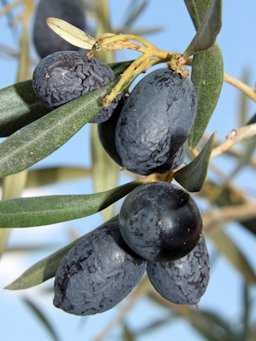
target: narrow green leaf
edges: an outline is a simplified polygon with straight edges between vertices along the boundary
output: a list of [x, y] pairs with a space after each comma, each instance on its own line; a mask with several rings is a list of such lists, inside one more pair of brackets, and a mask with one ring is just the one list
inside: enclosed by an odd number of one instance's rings
[[0, 201], [0, 227], [29, 227], [47, 225], [79, 218], [86, 217], [104, 209], [126, 195], [140, 184], [139, 181], [126, 184], [104, 192], [85, 195], [67, 195], [35, 197], [27, 198], [22, 198]]
[[60, 147], [66, 142], [100, 111], [103, 107], [100, 98], [103, 98], [113, 86], [115, 82], [111, 82], [97, 90], [91, 92], [54, 110], [48, 114], [17, 131], [0, 144], [0, 177], [4, 177], [8, 175], [16, 173], [25, 169], [36, 163], [52, 153]]
[[197, 157], [190, 163], [176, 172], [174, 175], [175, 180], [179, 182], [182, 186], [190, 192], [196, 192], [200, 191], [203, 185], [207, 175], [208, 167], [212, 150], [214, 146], [214, 142], [216, 134], [213, 134], [207, 142]]
[[143, 0], [141, 1], [136, 1], [138, 2], [130, 1], [130, 2], [126, 12], [126, 17], [123, 21], [123, 26], [125, 30], [124, 30], [126, 33], [126, 29], [131, 27], [134, 23], [145, 10], [149, 4], [149, 1], [147, 0]]
[[[197, 114], [195, 122], [189, 137], [189, 145], [192, 147], [196, 147], [200, 140], [206, 128], [217, 103], [221, 90], [223, 82], [223, 75], [224, 71], [222, 54], [219, 46], [215, 43], [212, 47], [205, 51], [203, 51], [194, 56], [192, 68], [192, 80], [195, 86], [198, 99]], [[211, 4], [211, 0], [184, 0], [195, 27], [198, 30]]]
[[151, 322], [139, 329], [137, 329], [135, 334], [136, 338], [143, 336], [145, 337], [145, 335], [153, 333], [157, 331], [157, 329], [162, 328], [166, 325], [170, 326], [170, 324], [177, 321], [176, 317], [171, 311], [169, 312], [171, 313], [164, 317], [156, 319], [152, 322]]
[[[222, 190], [220, 194], [220, 190], [219, 185], [218, 185], [212, 182], [206, 181], [202, 190], [202, 194], [207, 197], [210, 198], [214, 198], [214, 202], [220, 207], [228, 206], [233, 205], [240, 205], [244, 203], [245, 202], [243, 197], [240, 192], [239, 192], [232, 187], [228, 184]], [[244, 227], [249, 231], [255, 235], [256, 233], [256, 219], [254, 218], [250, 218], [252, 219], [247, 219], [243, 221], [240, 221], [240, 224]]]
[[242, 305], [243, 305], [242, 310], [243, 308], [242, 317], [242, 332], [241, 339], [245, 340], [249, 340], [250, 324], [250, 318], [252, 306], [252, 301], [250, 298], [250, 289], [248, 283], [245, 281], [244, 280], [243, 287], [243, 297], [242, 295], [243, 300]]
[[122, 334], [122, 340], [125, 341], [134, 341], [136, 340], [135, 337], [134, 333], [132, 331], [127, 324], [123, 323]]
[[[25, 185], [26, 188], [32, 188], [37, 187], [46, 186], [57, 183], [82, 179], [86, 178], [91, 176], [91, 170], [83, 167], [62, 166], [60, 167], [54, 167], [34, 169], [28, 171], [26, 184]], [[0, 186], [3, 186], [4, 179], [0, 179]]]
[[40, 284], [53, 277], [54, 277], [59, 264], [65, 255], [82, 237], [60, 249], [36, 263], [19, 276], [17, 279], [5, 287], [5, 289], [12, 290], [21, 290], [33, 287]]
[[[209, 341], [220, 341], [219, 335], [221, 335], [221, 341], [240, 341], [239, 335], [234, 332], [228, 322], [224, 320], [221, 316], [211, 311], [201, 310], [194, 314], [189, 315], [189, 321], [194, 328]], [[216, 330], [218, 330], [217, 336], [216, 334]]]
[[37, 317], [38, 320], [42, 325], [51, 337], [52, 340], [55, 341], [60, 341], [60, 339], [56, 332], [56, 331], [52, 324], [49, 320], [45, 313], [41, 310], [39, 306], [29, 298], [28, 297], [24, 297], [22, 300], [25, 305], [30, 309], [35, 317]]
[[[0, 137], [5, 137], [10, 135], [21, 128], [36, 120], [50, 112], [51, 110], [42, 105], [39, 100], [34, 93], [31, 80], [27, 81], [23, 81], [7, 87], [0, 90], [0, 100], [1, 104], [0, 119]], [[124, 62], [120, 62], [109, 64], [117, 76], [121, 74], [131, 63], [133, 61], [126, 61]]]
[[54, 248], [56, 245], [52, 243], [50, 244], [51, 243], [37, 244], [36, 243], [29, 245], [29, 244], [18, 246], [13, 246], [9, 247], [6, 249], [6, 253], [15, 253], [19, 254], [21, 253], [40, 252], [45, 251], [50, 249], [54, 249]]
[[198, 29], [196, 34], [184, 53], [184, 56], [188, 57], [206, 49], [210, 48], [215, 43], [217, 35], [220, 31], [222, 24], [222, 0], [212, 0], [202, 21]]
[[[237, 108], [238, 124], [239, 128], [241, 126], [247, 125], [246, 124], [248, 120], [248, 97], [242, 92], [240, 92], [239, 95], [238, 103]], [[248, 69], [244, 69], [242, 75], [241, 80], [246, 84], [250, 84], [250, 70]]]
[[127, 34], [135, 35], [140, 36], [145, 36], [154, 34], [162, 32], [166, 29], [165, 28], [164, 26], [155, 26], [151, 27], [147, 27], [137, 28], [132, 28], [126, 31]]
[[[83, 238], [87, 238], [90, 233], [89, 233], [77, 239], [36, 263], [28, 269], [22, 274], [14, 281], [5, 287], [5, 289], [12, 290], [20, 290], [30, 288], [34, 286], [38, 285], [55, 276], [56, 271], [62, 259], [73, 246], [79, 241]], [[111, 222], [119, 218], [117, 217], [112, 217]]]
[[219, 229], [219, 230], [215, 232], [208, 235], [214, 243], [217, 248], [221, 254], [227, 258], [230, 262], [241, 274], [245, 280], [249, 283], [256, 283], [256, 275], [253, 269], [243, 253], [239, 247], [235, 243], [223, 230]]
[[[226, 320], [219, 315], [214, 312], [207, 310], [202, 310], [204, 309], [197, 310], [187, 305], [178, 305], [171, 302], [165, 299], [153, 291], [153, 292], [149, 294], [149, 297], [152, 301], [169, 310], [172, 309], [173, 313], [178, 317], [182, 317], [186, 319], [191, 325], [194, 329], [202, 335], [209, 341], [240, 341], [240, 335], [236, 334]], [[217, 329], [218, 333], [215, 333]], [[221, 334], [221, 339], [219, 337]]]
[[79, 167], [63, 166], [61, 167], [53, 167], [33, 170], [29, 171], [26, 186], [26, 188], [31, 188], [45, 186], [57, 183], [76, 180], [88, 177], [91, 175], [91, 170], [87, 168]]
[[215, 43], [212, 47], [205, 51], [201, 52], [194, 56], [192, 67], [192, 81], [195, 87], [197, 98], [197, 109], [196, 118], [188, 139], [189, 145], [193, 148], [197, 146], [206, 128], [215, 108], [219, 98], [222, 87], [224, 70], [222, 54], [219, 46]]
[[256, 123], [256, 112], [249, 120], [247, 123], [247, 125]]
[[191, 18], [193, 22], [196, 29], [197, 31], [200, 26], [201, 23], [204, 18], [207, 11], [209, 7], [211, 0], [185, 0], [185, 3]]
[[43, 116], [51, 110], [42, 105], [34, 93], [30, 79], [29, 81], [20, 82], [2, 89], [0, 91], [0, 100], [1, 104], [0, 119], [0, 137], [4, 137], [8, 136], [24, 126]]
[[251, 341], [254, 341], [256, 338], [256, 327], [251, 327], [249, 331], [249, 338], [250, 336], [249, 340]]
[[96, 42], [95, 38], [90, 36], [84, 31], [69, 23], [64, 20], [57, 18], [52, 17], [48, 17], [47, 19], [46, 17], [46, 23], [52, 31], [59, 35], [62, 38], [74, 46], [87, 50], [91, 50]]
[[252, 158], [256, 149], [256, 138], [254, 135], [253, 137], [249, 139], [251, 140], [244, 145], [245, 149], [242, 154], [241, 158], [239, 158], [237, 163], [235, 167], [229, 176], [229, 181], [233, 179], [244, 167], [248, 166], [248, 164]]
[[129, 61], [115, 62], [108, 63], [108, 66], [115, 72], [116, 76], [118, 76], [122, 74], [131, 64], [134, 60], [127, 60]]

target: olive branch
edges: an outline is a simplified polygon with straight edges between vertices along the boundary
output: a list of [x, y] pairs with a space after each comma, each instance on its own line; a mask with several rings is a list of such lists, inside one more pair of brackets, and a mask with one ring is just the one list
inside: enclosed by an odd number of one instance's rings
[[[119, 81], [108, 96], [106, 96], [102, 103], [106, 106], [117, 96], [117, 94], [127, 87], [139, 74], [144, 72], [154, 65], [161, 63], [167, 63], [170, 68], [175, 72], [179, 74], [183, 77], [187, 77], [189, 75], [189, 71], [185, 68], [185, 65], [192, 66], [192, 59], [186, 56], [186, 51], [184, 54], [167, 51], [157, 48], [154, 44], [143, 38], [135, 35], [106, 33], [97, 38], [91, 36], [76, 27], [61, 19], [51, 17], [47, 19], [47, 25], [57, 34], [65, 40], [75, 46], [88, 50], [87, 56], [92, 58], [96, 51], [111, 51], [129, 49], [143, 53], [123, 72]], [[256, 90], [251, 88], [242, 82], [229, 75], [224, 72], [224, 81], [236, 87], [252, 100], [256, 101]]]

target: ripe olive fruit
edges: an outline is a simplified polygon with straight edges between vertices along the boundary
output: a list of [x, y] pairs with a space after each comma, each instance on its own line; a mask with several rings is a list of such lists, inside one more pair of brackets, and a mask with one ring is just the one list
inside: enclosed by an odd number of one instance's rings
[[[89, 58], [81, 53], [76, 51], [62, 51], [53, 53], [42, 59], [35, 69], [33, 74], [32, 85], [35, 93], [40, 99], [43, 104], [50, 109], [54, 109], [60, 106], [101, 87], [115, 79], [115, 73], [109, 66], [94, 58]], [[109, 106], [101, 110], [90, 122], [93, 123], [99, 123], [109, 119], [122, 96], [120, 94]]]
[[36, 51], [41, 58], [58, 51], [75, 50], [79, 49], [60, 37], [47, 26], [46, 21], [47, 17], [53, 17], [58, 18], [64, 20], [73, 25], [81, 29], [81, 30], [85, 30], [86, 26], [86, 21], [84, 11], [83, 11], [79, 0], [40, 0], [36, 8], [34, 21], [33, 32], [33, 39]]
[[121, 112], [116, 126], [115, 137], [116, 148], [124, 167], [131, 171], [142, 175], [146, 175], [155, 172], [164, 172], [172, 168], [176, 168], [173, 165], [175, 154], [181, 149], [189, 134], [195, 118], [196, 108], [196, 95], [193, 84], [190, 79], [181, 77], [168, 68], [161, 68], [150, 73], [139, 82], [132, 91], [125, 104]]
[[125, 241], [132, 250], [146, 260], [151, 261], [163, 261], [179, 259], [183, 257], [193, 249], [199, 240], [202, 229], [202, 219], [198, 208], [195, 202], [187, 191], [173, 184], [162, 182], [154, 182], [139, 186], [127, 195], [121, 207], [119, 220], [121, 233]]
[[124, 242], [120, 234], [118, 222], [109, 222], [104, 224], [85, 236], [68, 252], [61, 262], [57, 270], [55, 277], [54, 290], [55, 290], [54, 305], [69, 313], [77, 315], [90, 315], [103, 312], [113, 307], [126, 297], [138, 282], [145, 272], [146, 266], [146, 262], [132, 252]]
[[192, 305], [197, 304], [205, 292], [209, 281], [210, 268], [209, 257], [204, 237], [202, 234], [195, 248], [183, 258], [174, 261], [151, 263], [150, 261], [147, 266], [147, 272], [149, 279], [154, 287], [163, 297], [172, 302], [178, 304], [188, 304]]

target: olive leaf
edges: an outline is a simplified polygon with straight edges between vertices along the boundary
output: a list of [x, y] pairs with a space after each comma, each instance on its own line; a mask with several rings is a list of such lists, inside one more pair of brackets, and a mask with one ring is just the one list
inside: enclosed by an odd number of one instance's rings
[[139, 36], [143, 36], [150, 35], [162, 32], [166, 29], [165, 28], [164, 26], [155, 26], [153, 27], [131, 28], [126, 31], [126, 35], [127, 34]]
[[123, 21], [123, 28], [126, 33], [127, 31], [127, 29], [133, 26], [134, 22], [138, 19], [148, 6], [149, 4], [148, 0], [143, 0], [141, 1], [136, 1], [138, 2], [130, 1], [130, 2], [127, 8], [126, 15], [126, 16]]
[[107, 64], [114, 72], [116, 76], [118, 76], [122, 74], [131, 64], [132, 62], [133, 64], [134, 60], [130, 60], [126, 61], [118, 62], [107, 63]]
[[20, 290], [30, 288], [40, 284], [51, 278], [55, 275], [57, 269], [60, 262], [65, 255], [82, 237], [76, 240], [62, 248], [58, 250], [52, 254], [44, 258], [29, 268], [14, 281], [5, 287], [5, 289], [12, 290]]
[[[248, 120], [249, 114], [249, 100], [247, 96], [242, 92], [240, 92], [238, 101], [237, 110], [237, 116], [238, 126], [242, 126], [246, 125]], [[250, 70], [248, 69], [244, 69], [242, 73], [241, 81], [246, 84], [250, 84]]]
[[31, 299], [27, 297], [23, 297], [22, 300], [25, 305], [30, 309], [33, 314], [38, 320], [42, 325], [51, 337], [51, 340], [56, 341], [60, 341], [60, 339], [55, 329], [55, 328], [49, 320], [48, 317], [48, 313], [44, 312], [39, 306], [39, 305], [32, 301]]
[[184, 54], [185, 58], [207, 49], [210, 48], [215, 43], [217, 35], [220, 31], [222, 24], [222, 0], [212, 0], [206, 13], [199, 27], [195, 36], [185, 51]]
[[[15, 280], [11, 283], [5, 287], [5, 289], [12, 290], [20, 290], [30, 288], [34, 286], [38, 285], [55, 276], [55, 274], [60, 263], [62, 259], [73, 246], [82, 239], [86, 238], [90, 235], [90, 231], [89, 233], [77, 239], [65, 246], [39, 261], [32, 266], [23, 273]], [[109, 221], [116, 221], [119, 217], [114, 217]]]
[[46, 21], [47, 25], [57, 34], [62, 38], [71, 44], [86, 50], [91, 50], [96, 42], [96, 39], [90, 36], [85, 32], [79, 29], [73, 25], [61, 19], [57, 18], [50, 17], [46, 19]]
[[197, 31], [201, 23], [204, 18], [207, 11], [211, 2], [211, 0], [184, 0], [186, 6], [194, 25]]
[[227, 258], [230, 262], [241, 274], [245, 278], [248, 283], [256, 283], [256, 275], [252, 267], [240, 248], [236, 244], [222, 229], [218, 229], [218, 231], [208, 234], [208, 235], [214, 243], [217, 248], [221, 254]]
[[0, 144], [0, 177], [4, 177], [8, 175], [16, 173], [25, 169], [36, 163], [52, 153], [66, 142], [99, 112], [103, 107], [101, 98], [105, 97], [109, 90], [113, 87], [115, 82], [111, 82], [102, 87], [68, 103], [54, 110], [46, 115], [17, 131]]
[[32, 86], [31, 80], [23, 81], [7, 87], [0, 90], [0, 100], [1, 104], [0, 119], [0, 137], [8, 136], [22, 127], [47, 114], [50, 110], [41, 104], [38, 98], [34, 93]]
[[[51, 184], [63, 182], [72, 181], [88, 177], [91, 175], [91, 170], [87, 168], [82, 167], [64, 166], [65, 165], [58, 167], [46, 167], [34, 169], [28, 171], [25, 186], [27, 188], [32, 188], [51, 185]], [[3, 185], [4, 179], [0, 179], [0, 187]]]
[[41, 243], [43, 244], [33, 242], [33, 244], [28, 244], [13, 246], [8, 246], [8, 247], [5, 251], [6, 253], [11, 254], [17, 254], [17, 256], [21, 256], [19, 255], [27, 253], [32, 252], [30, 253], [36, 252], [34, 253], [40, 252], [44, 252], [55, 248], [56, 247], [56, 243]]
[[210, 160], [211, 152], [214, 146], [214, 142], [216, 134], [213, 134], [207, 142], [197, 157], [190, 163], [176, 172], [174, 175], [175, 180], [181, 184], [184, 188], [190, 192], [196, 192], [200, 191], [204, 183], [206, 176], [207, 176], [208, 166]]
[[202, 137], [218, 101], [222, 88], [224, 71], [223, 60], [221, 51], [218, 45], [214, 44], [212, 47], [195, 55], [193, 59], [192, 68], [192, 73], [191, 78], [194, 85], [197, 96], [197, 109], [195, 121], [194, 123], [188, 139], [189, 144], [192, 148], [196, 147]]
[[[244, 203], [245, 201], [243, 195], [234, 188], [228, 184], [222, 189], [221, 190], [221, 195], [218, 194], [220, 194], [220, 190], [219, 185], [215, 184], [214, 182], [206, 181], [203, 187], [202, 191], [202, 195], [207, 197], [210, 198], [214, 198], [214, 202], [220, 207], [223, 207], [233, 205], [240, 205]], [[254, 235], [256, 234], [256, 219], [254, 218], [250, 218], [243, 220], [239, 221], [240, 224]]]
[[[20, 82], [7, 87], [0, 90], [0, 100], [1, 104], [0, 119], [0, 137], [6, 137], [10, 135], [16, 131], [50, 112], [52, 109], [47, 108], [41, 103], [39, 99], [35, 94], [33, 89], [31, 80], [27, 80], [29, 81]], [[125, 61], [123, 62], [119, 62], [108, 64], [112, 69], [117, 76], [124, 72], [124, 71], [133, 61]]]
[[[207, 126], [219, 98], [223, 82], [223, 77], [224, 71], [222, 54], [219, 47], [216, 43], [206, 50], [198, 53], [193, 57], [192, 72], [192, 80], [194, 84], [198, 99], [197, 104], [197, 112], [195, 121], [188, 140], [189, 144], [192, 148], [196, 147], [200, 140]], [[209, 0], [185, 0], [185, 3], [195, 27], [198, 31], [206, 15], [206, 14], [210, 9], [210, 5], [214, 3]], [[221, 6], [221, 2], [219, 2], [219, 9]], [[221, 16], [219, 12], [219, 21]]]
[[0, 227], [29, 227], [46, 225], [75, 219], [88, 216], [98, 212], [107, 207], [126, 195], [140, 184], [140, 181], [135, 181], [104, 192], [84, 195], [60, 195], [36, 197], [22, 198], [0, 201]]
[[31, 188], [45, 186], [56, 183], [71, 181], [91, 176], [91, 170], [87, 168], [79, 167], [63, 166], [56, 167], [44, 168], [34, 169], [28, 172], [27, 180], [26, 184], [26, 188]]
[[[239, 341], [240, 339], [235, 332], [231, 327], [228, 322], [219, 315], [210, 310], [196, 309], [187, 305], [178, 305], [171, 302], [165, 299], [159, 295], [153, 290], [148, 296], [154, 303], [156, 303], [162, 307], [168, 309], [168, 313], [170, 310], [177, 317], [182, 317], [186, 319], [196, 331], [210, 341], [230, 340], [235, 341]], [[216, 329], [221, 333], [222, 338], [220, 339], [218, 335], [216, 337]]]

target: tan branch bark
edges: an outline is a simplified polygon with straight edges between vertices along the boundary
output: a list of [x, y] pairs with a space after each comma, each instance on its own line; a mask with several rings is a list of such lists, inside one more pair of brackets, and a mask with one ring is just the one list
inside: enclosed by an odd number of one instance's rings
[[255, 101], [256, 101], [256, 89], [253, 89], [249, 87], [249, 86], [237, 79], [226, 73], [224, 73], [224, 81], [229, 84], [232, 85], [237, 88], [241, 91], [248, 97]]
[[222, 154], [239, 142], [244, 139], [256, 135], [256, 123], [250, 125], [244, 126], [240, 128], [233, 129], [222, 144], [212, 150], [211, 158], [215, 157]]
[[241, 205], [236, 205], [228, 206], [218, 209], [216, 209], [203, 215], [203, 221], [204, 229], [206, 233], [210, 233], [214, 232], [215, 228], [222, 225], [224, 223], [231, 221], [241, 221], [252, 218], [256, 218], [256, 202], [252, 201], [245, 203]]

